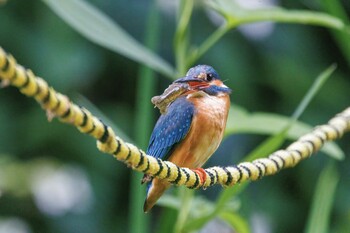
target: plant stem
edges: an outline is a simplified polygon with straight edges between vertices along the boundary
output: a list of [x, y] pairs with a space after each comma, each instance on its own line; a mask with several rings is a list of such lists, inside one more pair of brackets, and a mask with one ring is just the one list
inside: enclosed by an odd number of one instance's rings
[[324, 13], [320, 13], [316, 12], [301, 10], [294, 10], [274, 9], [269, 10], [255, 10], [247, 11], [244, 16], [236, 17], [231, 26], [236, 26], [248, 23], [267, 21], [287, 23], [294, 23], [314, 25], [322, 26], [340, 30], [346, 30], [346, 25], [340, 19]]
[[183, 75], [186, 71], [188, 67], [186, 66], [187, 62], [187, 57], [188, 51], [187, 53], [188, 48], [189, 36], [188, 30], [193, 9], [194, 1], [195, 0], [181, 0], [180, 5], [178, 13], [178, 20], [177, 27], [174, 39], [174, 50], [176, 62], [177, 71], [178, 71], [180, 75]]
[[191, 54], [190, 53], [190, 58], [188, 59], [187, 66], [189, 67], [191, 66], [210, 49], [213, 45], [227, 33], [231, 28], [228, 24], [224, 24], [211, 34], [197, 49], [193, 50]]

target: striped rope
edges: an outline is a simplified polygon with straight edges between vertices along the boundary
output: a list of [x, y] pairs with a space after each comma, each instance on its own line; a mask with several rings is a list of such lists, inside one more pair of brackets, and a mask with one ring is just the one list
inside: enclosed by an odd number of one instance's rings
[[88, 110], [73, 103], [64, 95], [57, 92], [51, 87], [41, 78], [35, 76], [31, 70], [23, 68], [21, 65], [18, 65], [14, 57], [8, 54], [0, 47], [0, 79], [2, 86], [11, 85], [16, 87], [25, 95], [29, 97], [33, 97], [42, 107], [47, 113], [49, 120], [56, 116], [61, 122], [72, 124], [80, 131], [93, 137], [97, 140], [97, 146], [100, 151], [111, 154], [117, 159], [123, 162], [136, 171], [143, 172], [160, 179], [164, 179], [175, 185], [184, 185], [189, 188], [206, 188], [215, 184], [220, 184], [225, 187], [249, 180], [256, 180], [268, 175], [273, 175], [285, 168], [293, 167], [302, 160], [309, 157], [323, 146], [325, 142], [335, 140], [341, 138], [344, 133], [350, 130], [350, 107], [338, 114], [325, 125], [318, 126], [311, 132], [303, 136], [289, 146], [284, 150], [280, 150], [273, 153], [266, 158], [257, 159], [251, 162], [244, 162], [234, 166], [222, 167], [217, 166], [205, 169], [200, 172], [206, 172], [202, 177], [198, 171], [182, 167], [177, 166], [171, 162], [152, 157], [132, 144], [124, 142], [121, 138], [117, 137], [111, 128], [105, 124], [99, 119], [91, 114]]

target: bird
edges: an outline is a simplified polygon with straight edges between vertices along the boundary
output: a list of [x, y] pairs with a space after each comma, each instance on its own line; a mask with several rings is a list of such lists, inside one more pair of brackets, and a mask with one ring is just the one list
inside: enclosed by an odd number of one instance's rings
[[[181, 167], [186, 167], [195, 171], [200, 176], [202, 183], [205, 179], [205, 173], [202, 166], [216, 150], [221, 142], [223, 137], [230, 105], [230, 99], [231, 89], [226, 86], [221, 80], [214, 68], [208, 65], [199, 65], [190, 68], [185, 76], [174, 81], [173, 85], [183, 85], [188, 88], [178, 96], [168, 105], [166, 110], [159, 118], [155, 126], [151, 135], [146, 153], [156, 158], [169, 161]], [[168, 181], [157, 179], [145, 174], [141, 183], [148, 183], [146, 197], [144, 204], [144, 212], [148, 212], [162, 195], [171, 185]]]

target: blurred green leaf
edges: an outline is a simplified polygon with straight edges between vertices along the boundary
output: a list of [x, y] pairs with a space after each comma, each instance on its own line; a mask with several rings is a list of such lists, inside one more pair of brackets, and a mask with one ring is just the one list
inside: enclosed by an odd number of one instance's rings
[[226, 191], [224, 196], [220, 196], [220, 199], [214, 203], [206, 199], [199, 197], [195, 197], [192, 206], [191, 210], [191, 214], [192, 218], [189, 218], [184, 227], [184, 230], [187, 231], [197, 230], [201, 228], [210, 221], [218, 215], [224, 211], [229, 212], [235, 212], [239, 210], [241, 204], [238, 199], [230, 200], [232, 196], [230, 193], [233, 189], [228, 189], [225, 190], [231, 190], [227, 192]]
[[340, 19], [324, 13], [315, 12], [303, 10], [286, 10], [282, 8], [276, 7], [272, 7], [265, 9], [254, 10], [245, 8], [236, 3], [236, 1], [228, 0], [214, 0], [212, 1], [208, 1], [209, 6], [210, 6], [222, 15], [224, 16], [228, 24], [232, 27], [248, 23], [267, 21], [279, 22], [288, 23], [295, 23], [315, 25], [321, 26], [328, 27], [340, 30], [347, 30], [346, 25]]
[[[191, 231], [200, 229], [206, 224], [218, 215], [223, 211], [230, 207], [230, 205], [228, 204], [233, 194], [231, 193], [236, 192], [235, 189], [231, 188], [227, 188], [222, 192], [218, 200], [214, 203], [209, 202], [208, 200], [203, 203], [201, 203], [200, 207], [204, 207], [207, 206], [207, 208], [202, 209], [199, 214], [195, 215], [194, 218], [188, 220], [185, 225], [184, 228], [185, 231]], [[238, 205], [234, 201], [230, 211], [234, 210], [238, 210]], [[194, 207], [191, 209], [195, 210], [196, 208]], [[197, 207], [199, 210], [199, 206]]]
[[258, 158], [264, 157], [272, 153], [276, 150], [281, 147], [286, 138], [286, 134], [288, 131], [288, 127], [285, 127], [277, 134], [270, 137], [258, 146], [243, 159], [246, 161], [252, 161]]
[[144, 64], [166, 76], [172, 78], [175, 76], [174, 69], [164, 60], [137, 41], [118, 25], [103, 13], [87, 2], [83, 0], [63, 0], [59, 1], [51, 0], [43, 0], [52, 10], [68, 24], [88, 39], [97, 44], [129, 58], [142, 64]]
[[323, 170], [317, 182], [315, 190], [310, 213], [308, 219], [305, 231], [307, 233], [324, 233], [329, 232], [330, 213], [332, 209], [332, 205], [334, 201], [334, 197], [337, 185], [339, 180], [339, 176], [334, 161], [330, 161], [326, 167]]
[[[350, 21], [349, 17], [348, 17], [345, 9], [342, 5], [339, 0], [323, 0], [319, 2], [321, 2], [324, 10], [333, 15], [337, 17], [347, 24], [350, 25]], [[350, 42], [350, 36], [348, 32], [333, 31], [332, 33], [336, 40], [340, 48], [340, 50], [344, 55], [348, 62], [349, 67], [350, 65], [350, 45], [349, 40]], [[349, 26], [348, 27], [348, 31], [350, 31], [350, 30]]]
[[157, 201], [157, 205], [169, 208], [172, 208], [178, 210], [180, 207], [181, 209], [181, 201], [178, 196], [172, 195], [166, 193], [161, 196], [161, 198]]
[[[301, 102], [298, 106], [296, 110], [294, 112], [291, 118], [295, 121], [299, 118], [314, 97], [319, 91], [324, 84], [335, 70], [337, 65], [333, 64], [329, 67], [319, 75], [318, 76], [313, 83], [311, 87], [303, 98]], [[289, 123], [293, 125], [294, 122]]]
[[[290, 117], [283, 116], [278, 114], [268, 113], [249, 113], [241, 107], [236, 105], [231, 108], [229, 115], [225, 134], [227, 135], [241, 133], [257, 134], [266, 135], [273, 135], [278, 133], [286, 127], [290, 121]], [[305, 123], [298, 121], [296, 121], [286, 134], [286, 138], [292, 140], [296, 140], [301, 136], [311, 131], [313, 127]], [[332, 142], [330, 142], [325, 144], [321, 151], [332, 157], [340, 160], [344, 158], [344, 152], [340, 149], [338, 145]]]
[[[212, 212], [215, 207], [215, 205], [209, 201], [203, 199], [199, 197], [194, 197], [189, 205], [191, 211], [191, 215], [193, 215], [197, 218], [193, 219], [187, 219], [187, 220], [186, 224], [182, 227], [183, 232], [199, 229], [212, 218], [207, 216], [207, 214]], [[159, 200], [157, 203], [158, 205], [178, 210], [178, 213], [180, 213], [182, 206], [182, 202], [181, 197], [167, 194], [164, 194]]]
[[216, 213], [209, 213], [211, 214], [204, 215], [200, 217], [196, 218], [192, 220], [187, 221], [187, 222], [183, 229], [184, 229], [185, 232], [192, 231], [200, 229], [211, 220], [216, 216]]
[[[180, 224], [183, 224], [182, 228], [179, 228], [180, 232], [187, 232], [196, 230], [200, 229], [212, 219], [222, 212], [234, 212], [238, 211], [241, 205], [240, 201], [237, 199], [229, 200], [223, 203], [220, 207], [217, 202], [213, 202], [201, 196], [195, 196], [191, 195], [193, 190], [190, 190], [182, 188], [185, 192], [191, 191], [190, 195], [187, 193], [184, 194], [188, 195], [187, 199], [184, 206], [184, 202], [181, 197], [175, 196], [166, 195], [164, 199], [162, 198], [160, 199], [161, 205], [176, 209], [179, 211], [180, 216], [183, 212], [183, 206], [187, 207], [188, 212], [186, 216], [186, 221]], [[186, 215], [182, 215], [183, 217]]]
[[350, 35], [350, 28], [343, 22], [340, 19], [330, 15], [323, 13], [301, 10], [288, 10], [277, 7], [272, 7], [265, 9], [254, 10], [245, 8], [241, 6], [234, 0], [214, 0], [212, 1], [206, 1], [209, 7], [215, 10], [225, 18], [226, 22], [213, 33], [197, 48], [192, 51], [188, 60], [188, 65], [191, 65], [202, 56], [221, 38], [230, 30], [240, 25], [250, 23], [268, 21], [284, 23], [292, 23], [307, 24], [328, 27], [342, 31], [345, 35]]
[[[190, 215], [195, 217], [197, 216], [201, 216], [205, 213], [211, 212], [215, 207], [216, 203], [215, 204], [205, 198], [201, 196], [194, 196], [194, 197], [191, 202], [191, 210]], [[165, 207], [171, 208], [175, 210], [179, 210], [181, 207], [181, 201], [182, 201], [179, 196], [168, 194], [167, 193], [163, 195], [162, 196], [157, 203], [159, 205]], [[238, 209], [238, 204], [236, 203], [232, 203], [232, 204], [225, 206], [229, 209], [234, 209], [234, 210]]]
[[248, 222], [244, 218], [239, 215], [235, 213], [227, 212], [223, 212], [221, 213], [220, 213], [219, 217], [229, 224], [234, 230], [236, 232], [243, 233], [247, 233], [251, 232], [249, 226]]
[[[183, 228], [184, 232], [190, 231], [197, 230], [201, 228], [209, 221], [219, 213], [215, 211], [218, 204], [211, 201], [201, 196], [194, 196], [190, 204], [189, 203], [190, 212], [187, 219], [186, 223]], [[158, 205], [180, 211], [179, 210], [182, 208], [182, 199], [178, 196], [168, 194], [164, 194], [159, 200], [156, 205]], [[235, 200], [223, 203], [226, 204], [220, 208], [220, 211], [233, 212], [237, 211], [240, 207], [240, 203], [236, 198]]]

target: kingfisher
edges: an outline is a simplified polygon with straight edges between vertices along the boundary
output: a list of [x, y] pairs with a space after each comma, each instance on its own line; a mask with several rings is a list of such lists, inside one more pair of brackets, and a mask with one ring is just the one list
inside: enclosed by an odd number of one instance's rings
[[[206, 65], [198, 65], [190, 69], [185, 76], [174, 81], [172, 85], [181, 85], [186, 86], [185, 91], [181, 92], [167, 107], [166, 111], [160, 116], [152, 132], [147, 150], [147, 154], [161, 159], [170, 161], [178, 166], [193, 169], [200, 177], [203, 182], [205, 179], [202, 166], [217, 149], [223, 137], [225, 127], [230, 106], [230, 99], [231, 89], [226, 86], [220, 79], [218, 74], [213, 67]], [[161, 196], [171, 185], [169, 182], [152, 177], [146, 174], [141, 183], [148, 182], [146, 199], [144, 203], [144, 212], [148, 212], [154, 205]]]

